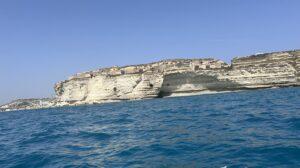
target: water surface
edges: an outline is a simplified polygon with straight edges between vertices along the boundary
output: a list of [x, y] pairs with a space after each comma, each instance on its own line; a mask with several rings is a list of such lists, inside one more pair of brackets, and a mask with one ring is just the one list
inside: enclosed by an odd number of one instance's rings
[[230, 167], [300, 167], [300, 88], [285, 88], [283, 89], [271, 89], [195, 96], [135, 101], [88, 106], [35, 110], [0, 113], [0, 168], [13, 167], [99, 167], [214, 167], [219, 168], [225, 166]]

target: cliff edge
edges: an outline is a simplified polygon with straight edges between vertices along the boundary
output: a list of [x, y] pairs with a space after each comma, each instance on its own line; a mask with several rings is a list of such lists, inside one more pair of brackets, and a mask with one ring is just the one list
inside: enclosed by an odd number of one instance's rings
[[[127, 100], [154, 98], [183, 95], [213, 91], [227, 91], [276, 87], [296, 86], [300, 86], [300, 50], [292, 50], [254, 55], [233, 59], [231, 65], [229, 65], [222, 61], [213, 59], [181, 59], [167, 60], [146, 64], [118, 67], [105, 68], [77, 74], [64, 81], [58, 82], [54, 88], [57, 96], [55, 100], [43, 99], [39, 99], [38, 103], [31, 103], [27, 98], [25, 102], [31, 106], [19, 106], [14, 102], [0, 107], [0, 111], [8, 111], [12, 109], [25, 109], [42, 108], [72, 105], [93, 104], [98, 103]], [[17, 101], [22, 104], [22, 100]], [[36, 102], [36, 99], [31, 99]]]

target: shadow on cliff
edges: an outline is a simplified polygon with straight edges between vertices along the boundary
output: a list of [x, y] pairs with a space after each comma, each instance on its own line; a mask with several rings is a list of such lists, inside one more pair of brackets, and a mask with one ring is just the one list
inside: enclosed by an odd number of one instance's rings
[[225, 80], [218, 79], [216, 75], [212, 75], [200, 74], [192, 72], [187, 72], [189, 73], [177, 73], [165, 75], [164, 78], [162, 86], [158, 94], [157, 98], [161, 98], [164, 97], [169, 96], [174, 93], [194, 93], [204, 91], [228, 91], [241, 90], [241, 89], [245, 90], [249, 90], [249, 88], [244, 88], [246, 87], [233, 81], [227, 80], [229, 79], [223, 79]]

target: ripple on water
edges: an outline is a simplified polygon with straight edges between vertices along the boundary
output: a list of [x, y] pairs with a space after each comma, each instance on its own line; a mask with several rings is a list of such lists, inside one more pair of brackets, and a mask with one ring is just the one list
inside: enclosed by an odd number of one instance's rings
[[111, 134], [100, 132], [92, 132], [84, 131], [80, 131], [78, 136], [79, 136], [85, 139], [90, 139], [90, 138], [98, 140], [108, 140], [114, 136]]
[[300, 118], [290, 118], [286, 120], [286, 124], [287, 122], [292, 129], [293, 127], [295, 131], [300, 131]]

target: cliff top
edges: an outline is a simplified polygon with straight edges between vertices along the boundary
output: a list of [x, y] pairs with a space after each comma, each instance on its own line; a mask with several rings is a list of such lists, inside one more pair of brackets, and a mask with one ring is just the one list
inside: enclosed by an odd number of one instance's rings
[[258, 59], [264, 59], [269, 56], [271, 55], [275, 55], [286, 54], [286, 53], [288, 54], [292, 54], [294, 52], [300, 52], [300, 49], [294, 49], [296, 50], [291, 50], [281, 51], [266, 53], [259, 53], [247, 56], [236, 57], [232, 59], [232, 62], [237, 61], [246, 61]]

